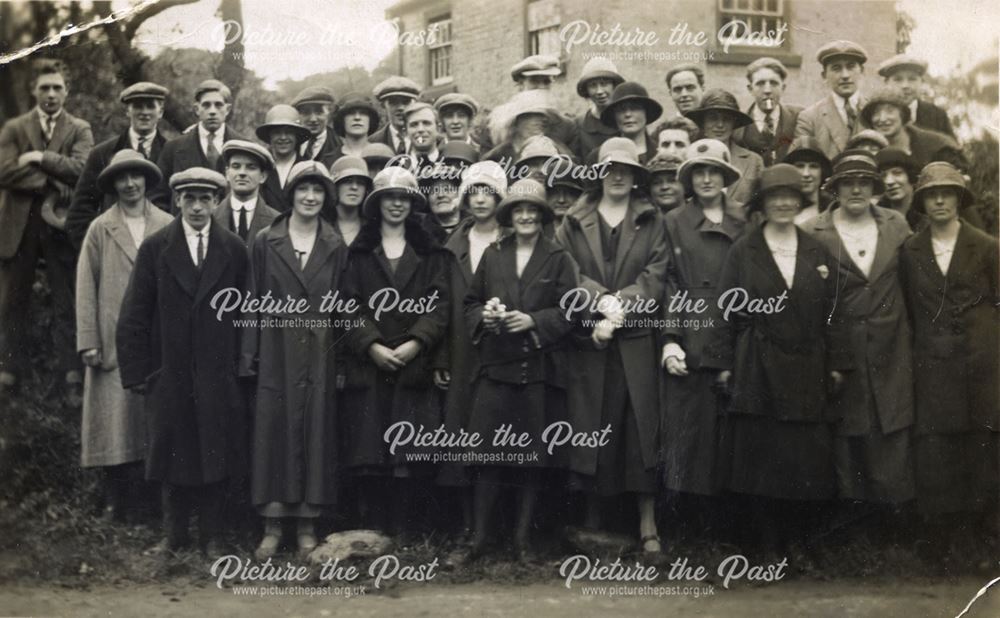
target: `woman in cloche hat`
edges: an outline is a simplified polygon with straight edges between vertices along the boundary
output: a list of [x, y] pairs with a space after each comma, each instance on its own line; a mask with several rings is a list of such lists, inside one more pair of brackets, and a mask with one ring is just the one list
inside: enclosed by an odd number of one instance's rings
[[247, 285], [249, 298], [290, 298], [306, 302], [307, 311], [289, 316], [262, 313], [254, 315], [262, 327], [245, 329], [242, 344], [240, 375], [257, 377], [251, 464], [251, 499], [259, 515], [264, 518], [264, 535], [255, 553], [261, 562], [276, 554], [282, 537], [282, 519], [289, 518], [296, 521], [297, 548], [303, 558], [318, 545], [314, 522], [335, 503], [339, 476], [333, 472], [337, 469], [339, 432], [333, 382], [327, 379], [336, 363], [335, 330], [288, 323], [279, 328], [262, 326], [267, 318], [293, 317], [306, 322], [324, 319], [330, 314], [321, 310], [324, 295], [337, 288], [348, 252], [336, 230], [320, 216], [324, 208], [332, 208], [334, 186], [323, 163], [309, 159], [293, 166], [285, 187], [291, 210], [280, 215], [250, 242], [250, 272]]
[[900, 256], [902, 281], [914, 329], [914, 375], [916, 408], [914, 450], [918, 510], [929, 517], [923, 538], [948, 540], [953, 529], [968, 526], [986, 536], [995, 524], [1000, 405], [997, 388], [1000, 311], [997, 239], [966, 223], [963, 214], [974, 200], [960, 171], [948, 163], [937, 162], [926, 165], [919, 175], [913, 206], [927, 215], [928, 225], [905, 242]]
[[608, 443], [598, 448], [565, 446], [575, 486], [587, 493], [586, 526], [599, 528], [601, 499], [626, 493], [636, 494], [641, 545], [649, 560], [657, 561], [663, 552], [655, 522], [654, 496], [658, 486], [655, 472], [659, 450], [660, 415], [657, 393], [656, 331], [644, 318], [650, 315], [641, 310], [662, 300], [667, 259], [664, 228], [659, 211], [637, 187], [646, 185], [646, 169], [639, 164], [634, 141], [615, 136], [602, 144], [594, 171], [602, 180], [570, 209], [556, 233], [556, 239], [579, 264], [579, 289], [574, 296], [585, 306], [571, 316], [575, 322], [588, 323], [591, 336], [586, 344], [580, 343], [569, 353], [575, 370], [567, 392], [569, 421], [575, 432], [597, 432], [611, 425]]
[[274, 159], [274, 169], [268, 173], [261, 191], [266, 202], [278, 212], [287, 212], [292, 206], [287, 200], [285, 188], [291, 169], [300, 159], [300, 146], [310, 138], [311, 133], [301, 122], [299, 112], [291, 105], [279, 104], [270, 108], [265, 116], [265, 122], [256, 128], [255, 132], [258, 139], [267, 145]]
[[[666, 457], [665, 482], [668, 489], [680, 493], [679, 502], [683, 510], [703, 519], [716, 511], [709, 497], [719, 493], [722, 481], [716, 463], [720, 430], [717, 421], [717, 400], [714, 386], [717, 372], [704, 366], [705, 347], [711, 340], [713, 331], [724, 328], [724, 321], [717, 311], [718, 296], [725, 290], [719, 287], [722, 268], [730, 248], [744, 233], [745, 221], [726, 213], [727, 199], [722, 189], [740, 175], [728, 162], [728, 151], [723, 143], [712, 139], [703, 139], [689, 146], [686, 159], [677, 171], [678, 181], [691, 197], [665, 216], [668, 254], [674, 259], [667, 273], [667, 288], [664, 299], [681, 293], [695, 302], [699, 299], [710, 309], [703, 314], [692, 311], [671, 312], [667, 317], [669, 325], [660, 331], [664, 340], [660, 361], [666, 373], [666, 393], [662, 402], [664, 427], [662, 433]], [[714, 326], [702, 327], [703, 322]]]
[[[484, 453], [508, 452], [506, 464], [473, 466], [475, 483], [473, 540], [468, 557], [481, 556], [489, 539], [497, 497], [504, 486], [518, 488], [518, 506], [512, 547], [518, 561], [531, 560], [529, 532], [533, 522], [534, 507], [547, 469], [553, 467], [558, 456], [550, 456], [541, 438], [549, 425], [565, 418], [567, 365], [564, 351], [572, 323], [559, 303], [576, 284], [574, 263], [567, 252], [543, 234], [543, 226], [555, 217], [546, 200], [544, 185], [532, 178], [515, 182], [496, 213], [499, 224], [513, 229], [513, 233], [486, 248], [465, 300], [466, 325], [478, 345], [479, 371], [475, 383], [467, 431], [483, 436], [492, 436], [507, 425], [517, 434], [535, 435], [530, 449], [497, 446], [486, 439], [478, 450]], [[511, 293], [511, 280], [519, 291]]]
[[150, 202], [145, 195], [162, 180], [159, 168], [135, 150], [118, 151], [98, 177], [97, 184], [101, 191], [116, 198], [114, 204], [90, 224], [84, 239], [77, 266], [75, 306], [76, 318], [77, 348], [86, 367], [81, 424], [81, 464], [85, 467], [99, 467], [102, 471], [106, 515], [122, 522], [129, 506], [127, 502], [130, 469], [138, 467], [146, 456], [146, 439], [142, 397], [122, 388], [116, 353], [116, 327], [122, 302], [140, 244], [147, 237], [171, 222], [172, 218]]
[[820, 242], [797, 228], [793, 220], [803, 204], [800, 173], [791, 164], [778, 164], [764, 170], [752, 207], [763, 210], [763, 225], [751, 227], [730, 249], [718, 285], [723, 327], [713, 332], [713, 340], [706, 348], [702, 366], [718, 370], [718, 383], [726, 392], [719, 464], [725, 489], [741, 496], [746, 520], [741, 523], [742, 543], [784, 548], [797, 525], [816, 516], [837, 491], [833, 454], [833, 425], [825, 410], [828, 393], [840, 385], [851, 362], [836, 329], [840, 317], [835, 311], [837, 264]]
[[[413, 429], [438, 427], [442, 424], [440, 394], [433, 381], [434, 358], [445, 341], [451, 302], [448, 274], [452, 256], [423, 229], [420, 211], [428, 206], [412, 172], [399, 167], [389, 167], [378, 173], [363, 206], [365, 221], [351, 247], [343, 287], [343, 299], [358, 308], [347, 317], [352, 323], [345, 336], [344, 383], [339, 406], [342, 424], [342, 465], [357, 489], [361, 523], [367, 527], [383, 526], [400, 534], [404, 523], [425, 506], [413, 503], [415, 496], [425, 496], [435, 468], [431, 463], [414, 463], [411, 456], [420, 453], [429, 462], [436, 449], [403, 444], [391, 449], [384, 437], [388, 429], [396, 423], [411, 423]], [[394, 521], [369, 521], [374, 515], [394, 514]]]

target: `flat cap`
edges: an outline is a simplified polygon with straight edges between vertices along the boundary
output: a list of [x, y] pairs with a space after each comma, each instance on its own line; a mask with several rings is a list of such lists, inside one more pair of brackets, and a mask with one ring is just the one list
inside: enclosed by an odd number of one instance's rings
[[260, 159], [265, 170], [274, 169], [275, 165], [274, 159], [270, 151], [262, 146], [254, 142], [243, 140], [228, 140], [223, 144], [222, 151], [223, 160], [228, 161], [231, 156], [236, 153], [243, 153]]
[[835, 57], [843, 56], [853, 58], [864, 64], [868, 58], [866, 51], [859, 45], [851, 41], [843, 40], [836, 40], [823, 45], [817, 52], [816, 59], [823, 66], [830, 60]]
[[195, 101], [198, 101], [205, 94], [209, 92], [220, 92], [227, 103], [230, 102], [232, 97], [230, 88], [220, 81], [215, 79], [208, 79], [201, 82], [196, 88], [194, 94]]
[[404, 118], [409, 116], [414, 113], [427, 109], [435, 111], [435, 107], [425, 101], [412, 101], [403, 109]]
[[168, 89], [153, 82], [144, 81], [138, 82], [129, 86], [122, 91], [120, 95], [120, 100], [123, 104], [136, 99], [151, 99], [164, 100], [169, 92]]
[[538, 54], [529, 56], [515, 64], [511, 69], [511, 77], [515, 82], [524, 77], [531, 76], [548, 76], [553, 77], [561, 74], [561, 70], [559, 66], [559, 61], [555, 56]]
[[466, 108], [473, 117], [478, 113], [479, 105], [477, 101], [472, 97], [463, 93], [446, 93], [438, 98], [434, 104], [435, 109], [440, 113], [444, 107], [451, 106], [460, 106]]
[[421, 92], [420, 87], [413, 81], [405, 77], [399, 76], [392, 76], [377, 84], [373, 89], [373, 94], [378, 101], [391, 96], [402, 96], [417, 99]]
[[225, 177], [221, 174], [213, 170], [202, 167], [194, 167], [172, 174], [169, 180], [169, 186], [172, 191], [179, 191], [184, 189], [195, 188], [207, 189], [217, 191], [225, 191], [227, 184]]
[[897, 71], [907, 69], [915, 71], [921, 75], [925, 74], [928, 66], [927, 62], [921, 59], [905, 54], [898, 54], [881, 63], [878, 68], [878, 74], [883, 77], [888, 77]]
[[291, 105], [297, 107], [301, 105], [313, 103], [333, 105], [336, 101], [334, 96], [328, 88], [321, 86], [308, 86], [298, 93], [292, 101]]
[[783, 81], [787, 78], [787, 70], [783, 63], [777, 59], [769, 57], [762, 57], [755, 60], [748, 65], [746, 71], [746, 75], [749, 81], [755, 72], [763, 68], [770, 68], [780, 75]]

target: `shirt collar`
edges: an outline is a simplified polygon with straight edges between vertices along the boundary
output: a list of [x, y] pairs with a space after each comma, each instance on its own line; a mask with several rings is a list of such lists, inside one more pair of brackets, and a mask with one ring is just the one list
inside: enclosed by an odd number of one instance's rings
[[40, 121], [44, 121], [45, 117], [50, 117], [54, 121], [58, 119], [62, 114], [65, 109], [61, 107], [56, 113], [50, 115], [43, 111], [40, 107], [35, 107]]
[[[755, 103], [751, 108], [751, 115], [755, 123], [759, 128], [765, 125], [767, 113], [758, 106]], [[771, 116], [774, 126], [777, 127], [780, 117], [781, 107], [779, 103], [771, 112]]]
[[192, 227], [182, 218], [181, 220], [185, 235], [188, 238], [197, 236], [200, 233], [204, 233], [205, 238], [207, 241], [208, 233], [210, 231], [211, 221], [210, 217], [207, 224], [202, 230], [196, 230]]
[[156, 137], [157, 133], [155, 128], [149, 135], [141, 136], [130, 126], [128, 130], [129, 139], [132, 146], [138, 146], [138, 144], [140, 137], [145, 140], [148, 145], [151, 146]]
[[[839, 111], [846, 113], [845, 100], [840, 94], [832, 93], [833, 99], [836, 106]], [[859, 107], [860, 94], [859, 91], [855, 91], [848, 99], [856, 111]]]
[[[200, 140], [207, 141], [209, 136], [209, 132], [205, 128], [202, 123], [198, 122], [197, 128]], [[226, 125], [223, 123], [214, 133], [216, 139], [221, 140], [225, 133]]]
[[235, 195], [231, 195], [230, 200], [230, 205], [233, 212], [243, 208], [251, 212], [255, 210], [257, 199], [255, 198], [249, 201], [240, 201]]
[[914, 98], [914, 100], [908, 105], [910, 112], [911, 122], [915, 122], [917, 116], [918, 104], [918, 99]]

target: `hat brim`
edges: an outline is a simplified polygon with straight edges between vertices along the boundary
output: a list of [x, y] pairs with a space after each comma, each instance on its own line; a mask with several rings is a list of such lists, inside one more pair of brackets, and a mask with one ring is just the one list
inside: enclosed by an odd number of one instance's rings
[[308, 140], [312, 134], [310, 130], [304, 126], [287, 123], [275, 123], [271, 124], [266, 124], [259, 126], [255, 129], [255, 134], [258, 139], [265, 143], [270, 143], [270, 134], [273, 129], [284, 128], [291, 129], [298, 139], [300, 144]]
[[946, 180], [928, 182], [914, 191], [912, 204], [914, 209], [918, 212], [925, 212], [923, 201], [924, 193], [930, 189], [941, 187], [950, 187], [955, 189], [959, 192], [960, 198], [959, 207], [963, 209], [971, 205], [974, 201], [974, 196], [968, 188], [954, 182], [950, 182]]
[[377, 96], [377, 100], [382, 101], [387, 98], [395, 96], [409, 98], [415, 100], [420, 97], [419, 95], [409, 91], [397, 90], [385, 92]]
[[150, 94], [134, 94], [125, 98], [121, 98], [120, 101], [124, 104], [137, 100], [147, 99], [150, 100], [165, 101], [166, 97], [164, 95]]
[[365, 180], [370, 188], [373, 182], [372, 178], [368, 175], [367, 170], [346, 170], [344, 173], [331, 179], [333, 186], [340, 182], [349, 178], [361, 178]]
[[223, 154], [223, 158], [227, 163], [234, 154], [242, 154], [253, 157], [255, 159], [262, 162], [264, 171], [272, 171], [273, 167], [272, 161], [265, 157], [260, 153], [247, 148], [240, 147], [238, 146], [226, 148], [224, 145]]
[[757, 189], [748, 201], [745, 206], [747, 212], [764, 212], [764, 199], [770, 193], [783, 189], [790, 189], [794, 191], [801, 197], [802, 201], [800, 208], [805, 205], [806, 195], [803, 191], [800, 183], [783, 183], [768, 187], [765, 189]]
[[297, 109], [301, 106], [313, 104], [320, 104], [333, 106], [336, 102], [332, 100], [318, 99], [304, 99], [292, 103], [292, 106]]
[[467, 111], [471, 117], [475, 117], [477, 110], [470, 104], [458, 101], [451, 101], [435, 107], [439, 115], [444, 113], [444, 110], [451, 107], [460, 107]]
[[624, 82], [624, 77], [619, 74], [610, 71], [600, 70], [583, 76], [577, 81], [576, 89], [579, 96], [583, 98], [589, 98], [587, 92], [587, 82], [597, 79], [606, 79], [612, 81], [615, 87]]
[[753, 123], [753, 119], [747, 114], [738, 109], [728, 107], [714, 106], [708, 107], [700, 107], [684, 113], [683, 115], [693, 121], [701, 128], [704, 122], [704, 118], [708, 111], [712, 111], [725, 112], [731, 115], [735, 120], [733, 129], [741, 128]]
[[512, 212], [515, 206], [521, 203], [528, 203], [538, 207], [542, 215], [542, 225], [545, 225], [555, 220], [555, 213], [549, 204], [542, 198], [535, 196], [518, 195], [514, 196], [508, 196], [502, 200], [497, 208], [496, 215], [496, 219], [499, 224], [504, 227], [512, 227]]
[[900, 110], [902, 125], [904, 126], [910, 122], [911, 114], [909, 107], [900, 103], [884, 100], [876, 100], [874, 101], [868, 101], [862, 109], [860, 115], [862, 121], [865, 126], [873, 128], [872, 117], [878, 106], [883, 105], [891, 105]]
[[862, 64], [867, 63], [868, 58], [861, 53], [849, 51], [837, 51], [825, 55], [817, 60], [823, 66], [837, 58], [846, 58], [855, 60]]
[[369, 126], [367, 131], [367, 135], [371, 135], [378, 130], [380, 122], [380, 117], [378, 112], [375, 108], [365, 105], [354, 105], [348, 107], [338, 108], [333, 117], [333, 127], [335, 134], [343, 138], [346, 134], [346, 128], [344, 123], [344, 119], [348, 112], [356, 110], [361, 110], [366, 112], [369, 118]]
[[597, 168], [610, 164], [618, 164], [626, 166], [632, 169], [636, 175], [637, 184], [645, 184], [648, 180], [648, 172], [645, 167], [627, 158], [621, 156], [613, 152], [607, 157], [594, 164], [592, 167]]
[[797, 162], [815, 160], [820, 164], [823, 179], [829, 178], [832, 174], [833, 170], [832, 164], [825, 154], [820, 151], [807, 148], [800, 148], [787, 154], [781, 162], [793, 164]]
[[822, 186], [822, 190], [835, 195], [836, 185], [842, 180], [849, 178], [871, 178], [874, 182], [874, 193], [879, 194], [885, 192], [885, 186], [880, 174], [876, 173], [855, 170], [831, 175]]
[[722, 171], [724, 180], [724, 186], [728, 187], [739, 180], [742, 176], [741, 172], [731, 164], [721, 159], [713, 157], [699, 157], [685, 160], [678, 169], [677, 174], [677, 178], [687, 192], [693, 193], [693, 189], [690, 178], [693, 170], [697, 165], [705, 165], [718, 168]]
[[141, 172], [146, 178], [146, 188], [147, 192], [151, 190], [162, 181], [162, 174], [158, 167], [152, 161], [135, 159], [107, 166], [99, 175], [97, 179], [98, 188], [103, 192], [109, 194], [114, 192], [114, 180], [117, 175], [126, 170], [133, 169]]
[[559, 75], [563, 72], [558, 68], [552, 67], [554, 68], [542, 69], [532, 69], [523, 71], [520, 75], [523, 77], [538, 76], [543, 76], [554, 77]]
[[609, 127], [616, 128], [617, 126], [614, 115], [617, 107], [626, 102], [639, 102], [645, 107], [646, 113], [646, 124], [650, 125], [662, 116], [663, 108], [658, 102], [651, 98], [637, 95], [629, 95], [609, 103], [606, 108], [602, 111], [600, 119], [602, 123]]
[[901, 63], [880, 69], [877, 73], [882, 77], [887, 78], [899, 71], [904, 70], [912, 70], [922, 75], [926, 75], [927, 67], [916, 63]]
[[387, 187], [370, 192], [364, 201], [362, 209], [365, 216], [371, 218], [375, 218], [378, 214], [378, 210], [380, 207], [381, 196], [393, 193], [401, 193], [411, 198], [411, 211], [408, 218], [412, 216], [419, 211], [426, 210], [428, 203], [426, 197], [418, 190], [401, 187]]

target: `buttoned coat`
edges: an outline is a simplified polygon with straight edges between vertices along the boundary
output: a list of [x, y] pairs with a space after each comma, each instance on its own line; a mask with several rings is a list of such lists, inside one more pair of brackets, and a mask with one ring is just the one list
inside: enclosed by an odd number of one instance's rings
[[[87, 158], [74, 190], [73, 199], [68, 210], [66, 220], [66, 231], [74, 245], [79, 248], [90, 224], [97, 216], [108, 209], [117, 199], [113, 193], [103, 193], [98, 186], [97, 178], [110, 162], [114, 154], [122, 150], [132, 148], [128, 129], [118, 136], [110, 138], [94, 146]], [[149, 149], [149, 160], [156, 163], [166, 141], [161, 132], [157, 131]], [[157, 187], [149, 186], [146, 191], [152, 191]]]
[[324, 296], [337, 290], [346, 261], [347, 249], [328, 223], [321, 221], [316, 241], [303, 269], [300, 265], [288, 233], [289, 215], [284, 213], [251, 241], [247, 290], [250, 297], [259, 298], [267, 293], [278, 299], [306, 300], [308, 311], [243, 314], [248, 319], [313, 320], [314, 325], [244, 328], [241, 346], [240, 374], [257, 378], [251, 455], [251, 501], [256, 505], [278, 502], [285, 503], [332, 504], [336, 500], [339, 435], [337, 429], [338, 411], [336, 407], [334, 330], [321, 322], [333, 318], [333, 310], [321, 311]]
[[[83, 466], [102, 466], [115, 465], [144, 459], [146, 442], [142, 397], [126, 391], [120, 381], [116, 344], [116, 330], [122, 303], [138, 251], [120, 208], [113, 206], [97, 216], [87, 231], [78, 260], [75, 295], [77, 352], [94, 349], [100, 353], [101, 363], [96, 367], [87, 366], [81, 425], [81, 462]], [[144, 239], [170, 224], [172, 218], [148, 201], [144, 213], [145, 222]]]
[[[39, 207], [47, 190], [52, 190], [56, 181], [72, 188], [76, 183], [94, 143], [89, 123], [74, 116], [64, 109], [55, 122], [51, 140], [46, 144], [37, 108], [7, 122], [0, 131], [0, 259], [8, 259], [16, 254], [27, 226], [30, 209]], [[44, 152], [41, 163], [18, 166], [18, 157], [30, 151]]]
[[148, 443], [146, 466], [146, 478], [176, 485], [196, 486], [218, 482], [245, 472], [245, 436], [246, 412], [236, 377], [239, 356], [237, 310], [219, 315], [212, 305], [213, 296], [226, 289], [244, 290], [248, 256], [241, 238], [217, 225], [210, 225], [206, 256], [200, 272], [193, 262], [180, 217], [173, 222], [145, 240], [140, 248], [118, 322], [117, 347], [122, 384], [126, 389], [144, 384]]
[[830, 93], [822, 99], [802, 110], [798, 116], [795, 131], [795, 137], [808, 136], [817, 139], [824, 154], [830, 160], [846, 148], [850, 137], [864, 128], [859, 114], [865, 103], [864, 96], [860, 97], [857, 106], [858, 117], [855, 123], [854, 132], [850, 131], [844, 119], [841, 117], [833, 98], [838, 95]]
[[[567, 250], [578, 266], [577, 286], [585, 291], [594, 302], [602, 295], [620, 293], [623, 299], [632, 303], [651, 301], [658, 303], [662, 300], [668, 255], [662, 215], [644, 196], [633, 193], [622, 226], [617, 255], [607, 261], [603, 253], [598, 210], [599, 198], [586, 192], [567, 213], [556, 233], [556, 241]], [[647, 469], [657, 464], [660, 428], [656, 330], [650, 325], [638, 324], [617, 330], [615, 336], [621, 353], [628, 390], [642, 447], [641, 457]], [[605, 367], [608, 349], [596, 349], [590, 339], [591, 329], [581, 325], [569, 355], [574, 368], [567, 385], [568, 418], [575, 432], [598, 431], [602, 416], [599, 402], [603, 401]], [[597, 467], [597, 449], [579, 448], [571, 451], [569, 465], [574, 472], [593, 475]], [[627, 319], [652, 318], [655, 314], [627, 313]], [[577, 322], [596, 318], [589, 311], [574, 317]], [[604, 268], [610, 261], [611, 273]]]
[[821, 242], [834, 259], [837, 270], [831, 273], [837, 289], [835, 300], [851, 353], [853, 369], [840, 393], [830, 402], [833, 415], [841, 419], [837, 429], [839, 435], [852, 436], [868, 435], [880, 429], [882, 434], [889, 434], [913, 425], [913, 392], [911, 332], [899, 276], [899, 254], [902, 244], [911, 234], [903, 215], [874, 205], [871, 210], [879, 232], [873, 264], [866, 278], [847, 251], [833, 222], [833, 210], [826, 211], [803, 224], [802, 229]]
[[[248, 228], [247, 246], [252, 246], [253, 241], [261, 231], [271, 225], [279, 213], [266, 202], [262, 196], [258, 194], [253, 217]], [[234, 223], [234, 214], [230, 194], [220, 202], [213, 214], [214, 221], [238, 236]]]
[[1000, 285], [997, 260], [998, 245], [995, 239], [963, 221], [947, 273], [943, 275], [934, 257], [929, 226], [904, 242], [900, 255], [901, 274], [914, 332], [913, 352], [917, 435], [960, 433], [975, 430], [1000, 431], [1000, 414], [997, 387], [1000, 311]]
[[[344, 466], [385, 466], [394, 463], [407, 464], [405, 454], [429, 449], [401, 449], [391, 456], [382, 435], [392, 423], [406, 421], [431, 431], [441, 424], [441, 401], [433, 382], [433, 361], [446, 336], [451, 300], [448, 284], [448, 266], [452, 255], [431, 239], [412, 215], [406, 222], [406, 246], [394, 273], [381, 246], [380, 221], [367, 221], [349, 249], [349, 260], [344, 279], [343, 299], [356, 301], [358, 311], [343, 317], [355, 321], [348, 331], [343, 362], [345, 385], [340, 401], [343, 455]], [[374, 342], [393, 348], [411, 340], [421, 343], [421, 351], [403, 368], [395, 372], [382, 371], [371, 359], [368, 350]], [[399, 302], [375, 317], [375, 308], [395, 294], [390, 289], [399, 293]], [[413, 302], [424, 301], [420, 311], [403, 311], [403, 299]]]

